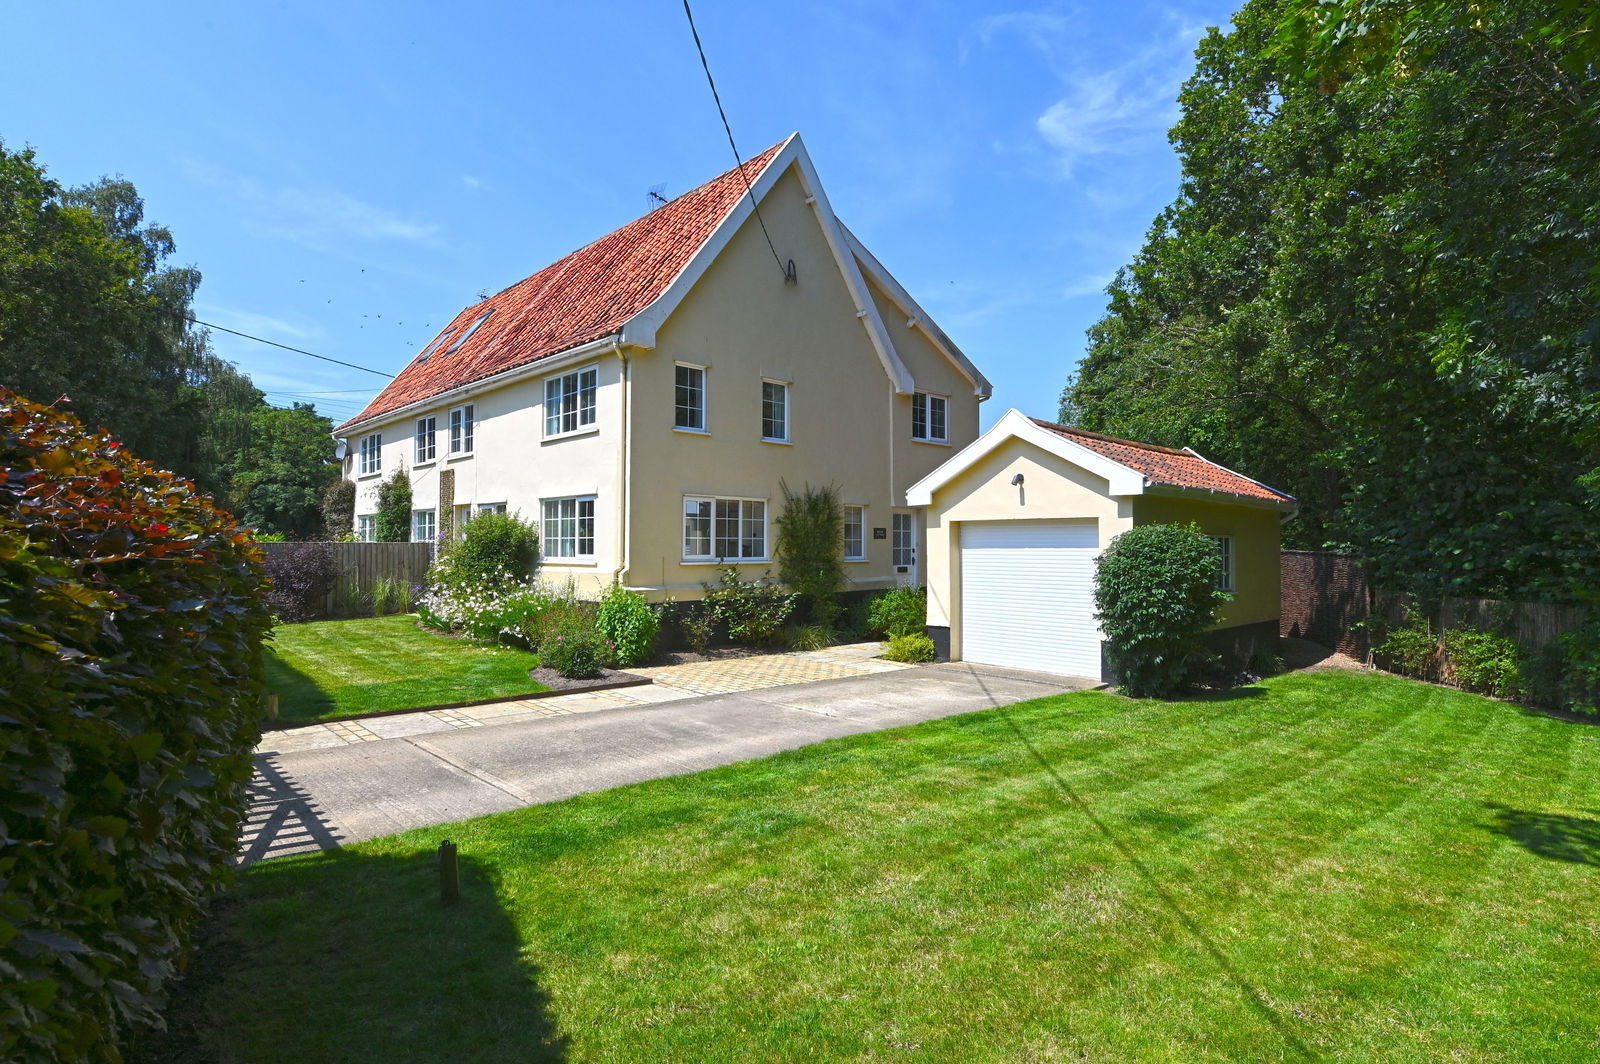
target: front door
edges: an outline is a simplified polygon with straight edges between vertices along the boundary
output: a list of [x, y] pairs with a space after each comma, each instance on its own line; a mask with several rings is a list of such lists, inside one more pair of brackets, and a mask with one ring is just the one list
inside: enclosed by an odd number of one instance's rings
[[909, 510], [897, 510], [892, 512], [891, 544], [892, 560], [897, 581], [900, 586], [916, 587], [921, 585], [920, 575], [916, 513]]

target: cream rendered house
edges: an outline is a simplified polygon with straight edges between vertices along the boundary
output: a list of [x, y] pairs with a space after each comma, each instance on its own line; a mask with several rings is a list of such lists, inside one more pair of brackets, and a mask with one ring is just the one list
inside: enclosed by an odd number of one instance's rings
[[990, 394], [988, 382], [833, 213], [798, 133], [728, 173], [668, 203], [458, 315], [364, 411], [337, 431], [350, 442], [345, 474], [357, 483], [356, 526], [370, 538], [379, 482], [403, 465], [414, 482], [413, 538], [430, 538], [487, 509], [505, 509], [540, 522], [546, 575], [571, 577], [590, 594], [617, 580], [656, 599], [694, 599], [724, 564], [737, 564], [750, 578], [776, 568], [774, 547], [783, 498], [780, 485], [836, 485], [845, 504], [847, 576], [854, 590], [921, 582], [922, 516], [907, 503], [905, 490], [978, 436], [978, 404]]

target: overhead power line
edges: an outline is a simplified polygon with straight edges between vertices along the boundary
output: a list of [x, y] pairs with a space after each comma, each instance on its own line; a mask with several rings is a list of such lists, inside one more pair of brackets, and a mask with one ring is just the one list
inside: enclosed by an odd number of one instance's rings
[[683, 7], [711, 90], [741, 177], [744, 181], [753, 209], [773, 256], [787, 281], [790, 273], [777, 252], [763, 219], [742, 159], [735, 143], [730, 124], [720, 100], [693, 17], [688, 0], [683, 0]]
[[295, 353], [358, 370], [390, 378], [395, 378], [395, 374], [385, 372], [358, 365], [283, 344], [236, 330], [205, 322], [190, 315], [185, 315], [188, 321], [208, 328], [255, 341]]

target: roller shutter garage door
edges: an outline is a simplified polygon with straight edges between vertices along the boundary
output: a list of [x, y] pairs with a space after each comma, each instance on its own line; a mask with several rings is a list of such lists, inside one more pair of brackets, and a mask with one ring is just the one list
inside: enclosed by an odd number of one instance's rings
[[965, 661], [1098, 679], [1101, 675], [1100, 642], [1093, 604], [1094, 561], [1099, 552], [1096, 520], [964, 522], [960, 530], [961, 613], [960, 656]]

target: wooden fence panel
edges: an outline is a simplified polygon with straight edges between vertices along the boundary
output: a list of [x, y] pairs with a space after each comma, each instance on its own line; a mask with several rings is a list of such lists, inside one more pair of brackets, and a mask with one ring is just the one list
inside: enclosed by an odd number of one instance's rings
[[[345, 618], [369, 615], [371, 589], [379, 580], [399, 580], [409, 587], [422, 584], [433, 559], [433, 544], [424, 542], [389, 543], [339, 542], [331, 544], [336, 575], [334, 585], [326, 599], [324, 615], [331, 618]], [[261, 544], [268, 556], [293, 545], [285, 543]]]
[[[1368, 632], [1355, 626], [1375, 612], [1392, 625], [1400, 624], [1415, 599], [1410, 595], [1369, 587], [1359, 559], [1333, 552], [1285, 551], [1281, 553], [1282, 593], [1280, 635], [1310, 639], [1363, 659], [1370, 656]], [[1582, 623], [1587, 614], [1584, 607], [1535, 603], [1510, 603], [1489, 599], [1446, 597], [1431, 620], [1442, 638], [1443, 632], [1464, 627], [1497, 632], [1507, 628], [1523, 649], [1534, 652]]]

